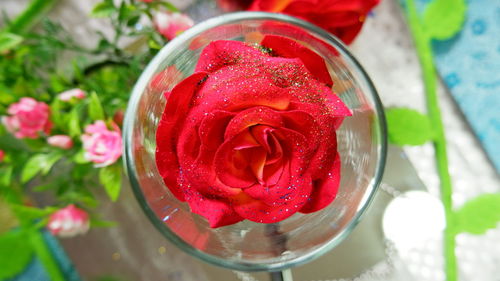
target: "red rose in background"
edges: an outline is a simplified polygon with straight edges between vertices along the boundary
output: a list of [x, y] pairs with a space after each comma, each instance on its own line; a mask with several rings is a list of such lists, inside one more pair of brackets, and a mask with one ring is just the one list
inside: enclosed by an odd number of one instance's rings
[[337, 151], [336, 130], [345, 116], [351, 115], [350, 111], [331, 90], [332, 81], [324, 61], [318, 54], [292, 40], [277, 36], [265, 36], [261, 43], [264, 48], [260, 49], [237, 41], [214, 41], [203, 50], [194, 73], [179, 83], [166, 95], [167, 103], [157, 130], [157, 142], [156, 159], [157, 167], [167, 186], [179, 200], [188, 202], [192, 211], [207, 218], [211, 227], [218, 227], [238, 222], [244, 219], [264, 223], [274, 223], [285, 219], [297, 212], [308, 213], [322, 209], [333, 201], [338, 189], [340, 177], [340, 159]]
[[219, 4], [222, 8], [229, 7], [233, 8], [238, 7], [252, 11], [278, 12], [297, 17], [310, 22], [319, 26], [333, 34], [342, 40], [345, 44], [350, 44], [359, 32], [369, 11], [378, 4], [380, 0], [255, 0], [251, 1], [235, 0], [219, 0]]
[[244, 10], [246, 9], [252, 4], [253, 0], [217, 0], [217, 3], [222, 10], [228, 12], [230, 12], [240, 10]]

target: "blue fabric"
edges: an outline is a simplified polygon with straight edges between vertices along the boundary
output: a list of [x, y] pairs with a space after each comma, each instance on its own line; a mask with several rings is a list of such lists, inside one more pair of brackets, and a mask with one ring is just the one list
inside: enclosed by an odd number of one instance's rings
[[[500, 172], [500, 1], [496, 0], [469, 0], [466, 21], [460, 34], [449, 40], [433, 42], [433, 46], [437, 70], [450, 91], [452, 96], [468, 121], [494, 165], [496, 170]], [[421, 5], [429, 2], [429, 0], [420, 0]]]
[[[43, 232], [44, 239], [54, 255], [55, 258], [59, 265], [61, 270], [65, 277], [66, 281], [81, 281], [81, 280], [73, 265], [65, 253], [64, 250], [58, 242], [53, 236], [46, 232]], [[9, 281], [51, 281], [42, 264], [37, 258], [33, 258], [33, 259], [27, 267], [24, 272], [12, 279], [7, 280]]]

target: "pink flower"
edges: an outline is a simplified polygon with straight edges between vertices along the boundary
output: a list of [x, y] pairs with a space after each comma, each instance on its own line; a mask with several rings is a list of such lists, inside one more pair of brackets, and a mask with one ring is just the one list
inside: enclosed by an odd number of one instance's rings
[[85, 128], [85, 134], [81, 136], [85, 153], [84, 155], [87, 160], [94, 162], [96, 167], [102, 167], [110, 165], [117, 161], [120, 157], [122, 153], [122, 141], [120, 129], [113, 123], [113, 130], [108, 130], [106, 124], [101, 120], [99, 120]]
[[69, 149], [73, 147], [73, 143], [72, 138], [66, 135], [55, 135], [47, 138], [47, 142], [49, 145], [63, 149]]
[[154, 1], [155, 0], [139, 0], [142, 2], [146, 3], [150, 3]]
[[39, 102], [32, 98], [24, 97], [17, 103], [11, 104], [7, 112], [11, 115], [2, 117], [2, 122], [9, 132], [11, 132], [17, 138], [37, 138], [42, 131], [49, 135], [52, 124], [49, 119], [50, 111], [49, 106], [43, 102]]
[[2, 150], [0, 150], [0, 162], [2, 162], [4, 160], [5, 156], [5, 152]]
[[59, 210], [55, 212], [50, 216], [49, 221], [47, 227], [51, 233], [60, 237], [72, 237], [80, 234], [84, 234], [88, 231], [90, 226], [88, 214], [83, 210], [78, 208], [71, 204], [66, 207]]
[[168, 13], [162, 12], [156, 14], [154, 18], [154, 24], [158, 32], [166, 38], [170, 40], [172, 39], [181, 33], [194, 25], [194, 22], [187, 15], [179, 13]]
[[73, 98], [78, 99], [82, 99], [86, 97], [86, 93], [82, 90], [78, 88], [76, 88], [74, 89], [68, 90], [63, 92], [58, 95], [58, 98], [62, 101], [68, 102], [69, 101]]

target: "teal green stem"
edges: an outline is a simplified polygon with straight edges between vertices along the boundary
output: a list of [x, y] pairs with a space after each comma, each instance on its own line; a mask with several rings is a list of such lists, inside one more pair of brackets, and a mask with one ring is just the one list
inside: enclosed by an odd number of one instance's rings
[[57, 1], [58, 0], [32, 0], [29, 4], [27, 8], [19, 15], [7, 26], [6, 31], [12, 33], [21, 34], [26, 32], [33, 27], [44, 14], [50, 10]]
[[456, 241], [456, 233], [454, 229], [454, 216], [452, 198], [452, 186], [451, 179], [448, 168], [448, 163], [445, 134], [438, 99], [436, 88], [436, 73], [432, 54], [431, 39], [425, 32], [422, 26], [417, 13], [414, 0], [406, 0], [407, 6], [409, 25], [412, 32], [417, 51], [422, 68], [426, 95], [428, 115], [433, 126], [434, 134], [434, 143], [436, 155], [438, 175], [439, 175], [441, 188], [441, 198], [444, 208], [446, 220], [446, 227], [444, 231], [444, 242], [445, 272], [447, 281], [457, 281], [457, 267], [455, 251]]
[[48, 248], [45, 240], [42, 233], [37, 230], [30, 232], [30, 241], [32, 245], [36, 255], [43, 265], [52, 281], [65, 281], [64, 276], [60, 269], [60, 267], [49, 248]]

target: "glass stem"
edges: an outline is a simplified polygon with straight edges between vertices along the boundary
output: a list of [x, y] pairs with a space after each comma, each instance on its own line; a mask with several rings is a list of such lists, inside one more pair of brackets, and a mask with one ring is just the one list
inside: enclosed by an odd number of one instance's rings
[[270, 273], [272, 281], [293, 281], [293, 278], [291, 269], [285, 269], [285, 270], [277, 272], [272, 272]]

